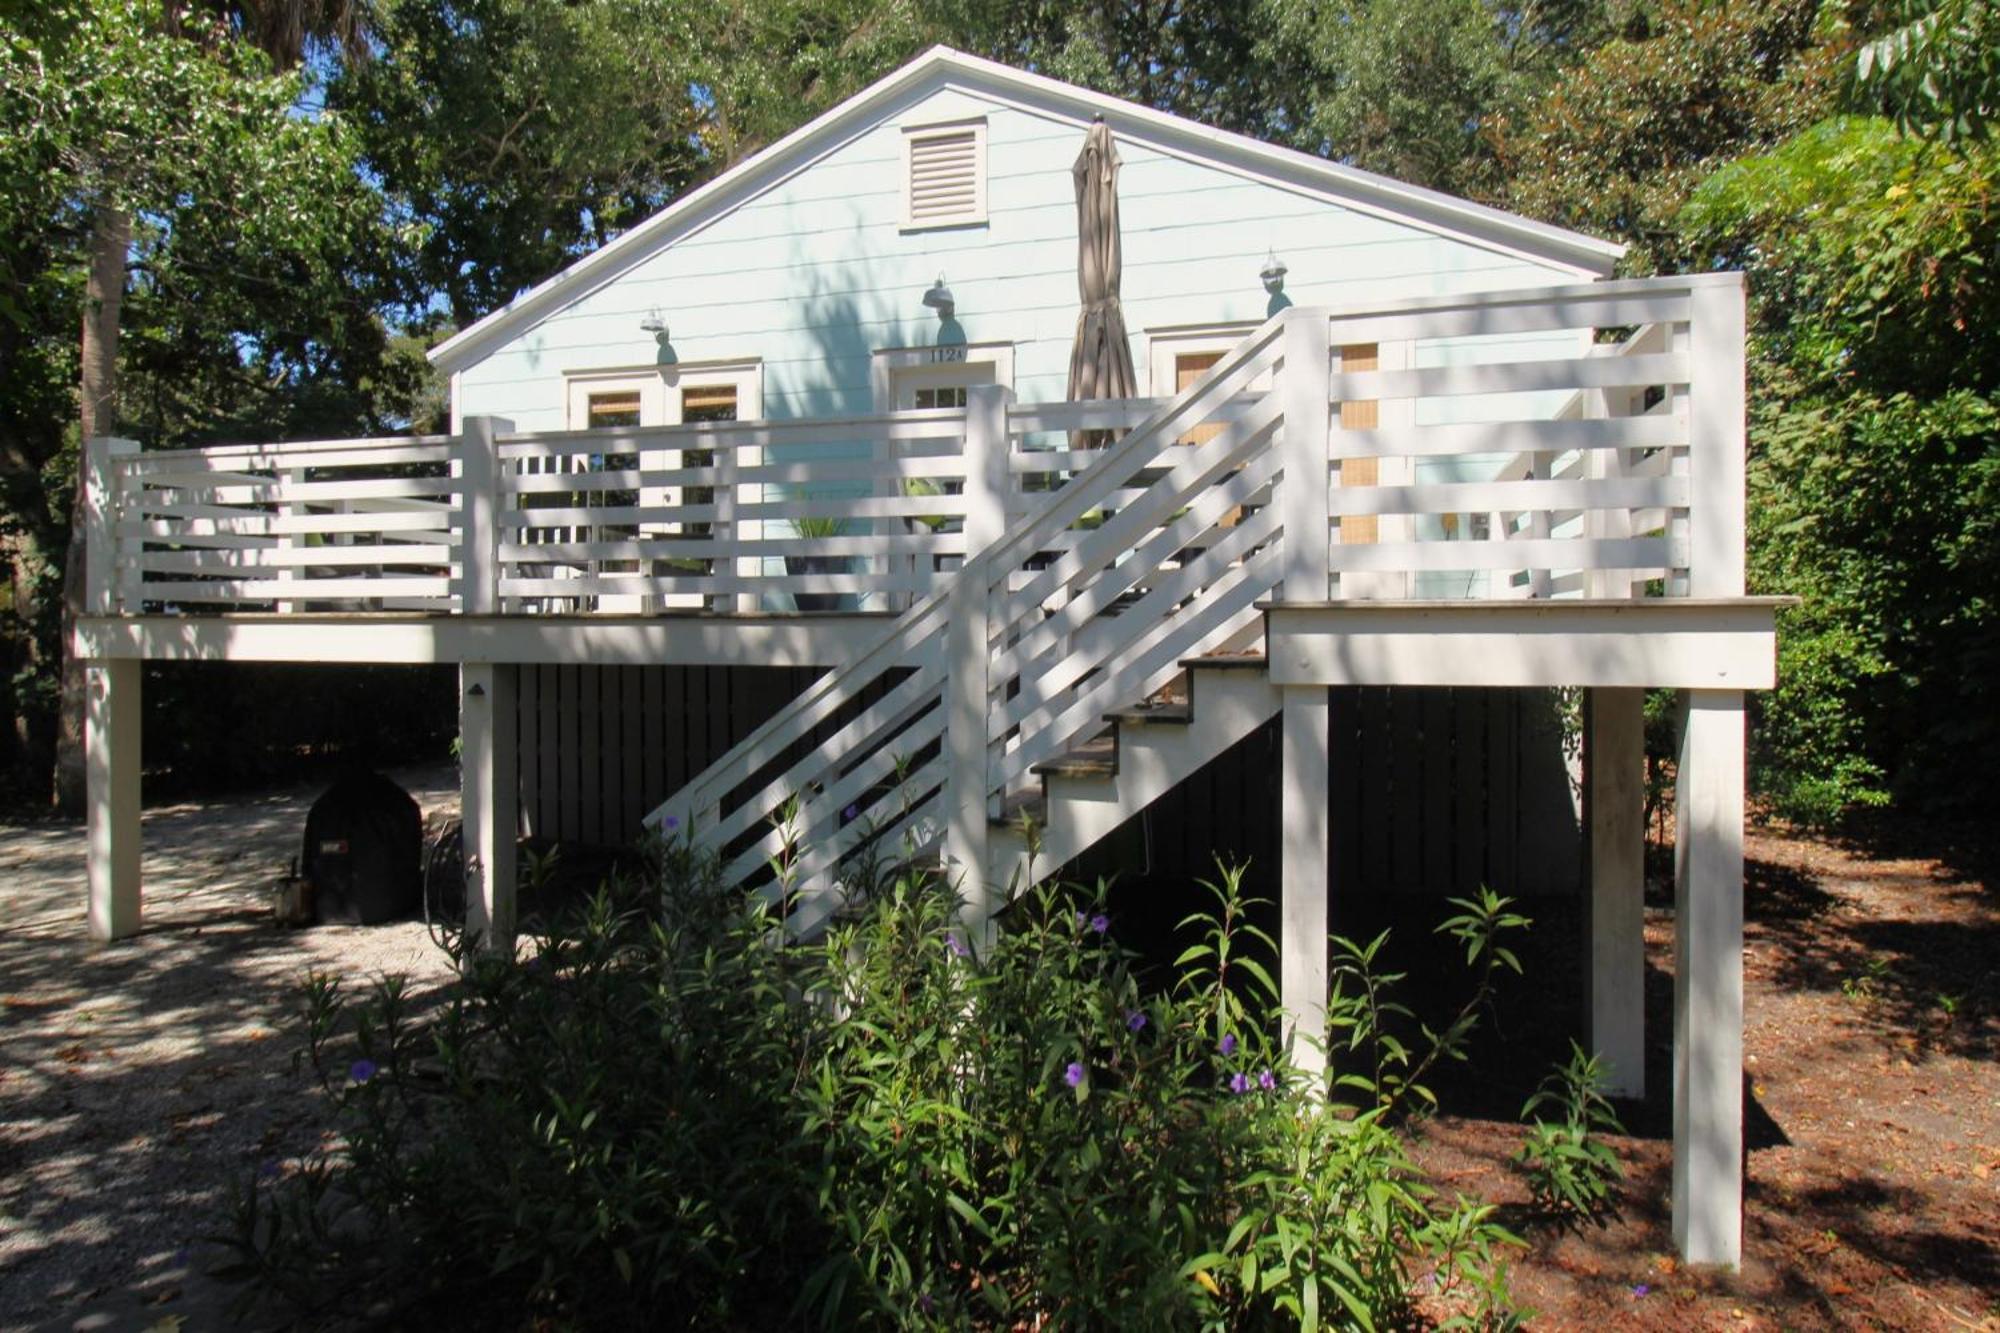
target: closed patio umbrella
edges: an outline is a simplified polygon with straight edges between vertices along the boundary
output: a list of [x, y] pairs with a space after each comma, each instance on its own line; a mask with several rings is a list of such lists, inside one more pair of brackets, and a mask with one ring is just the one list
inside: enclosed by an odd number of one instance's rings
[[1117, 175], [1120, 163], [1109, 127], [1100, 120], [1091, 126], [1073, 169], [1078, 214], [1080, 311], [1069, 372], [1068, 395], [1071, 400], [1136, 397], [1136, 379], [1120, 298], [1122, 267]]

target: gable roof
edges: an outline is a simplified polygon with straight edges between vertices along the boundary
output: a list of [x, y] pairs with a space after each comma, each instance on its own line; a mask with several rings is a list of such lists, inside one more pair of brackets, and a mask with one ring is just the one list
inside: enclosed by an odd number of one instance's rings
[[470, 365], [506, 341], [602, 287], [663, 249], [778, 184], [914, 103], [948, 87], [1082, 127], [1101, 116], [1120, 138], [1373, 215], [1409, 224], [1588, 277], [1608, 275], [1625, 247], [1241, 135], [937, 45], [836, 107], [728, 170], [429, 351], [430, 361], [449, 373]]

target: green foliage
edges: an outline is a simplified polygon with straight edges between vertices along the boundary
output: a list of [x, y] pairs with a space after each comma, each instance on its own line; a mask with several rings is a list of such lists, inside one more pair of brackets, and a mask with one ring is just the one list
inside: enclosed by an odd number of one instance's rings
[[1283, 135], [1296, 145], [1410, 182], [1458, 194], [1490, 195], [1502, 188], [1492, 134], [1598, 37], [1607, 19], [1602, 4], [1561, 4], [1520, 8], [1473, 0], [1352, 0], [1334, 5], [1297, 0], [1262, 0], [1258, 53], [1277, 73], [1274, 90], [1287, 107]]
[[1758, 787], [1793, 817], [1826, 823], [1854, 804], [1879, 804], [1892, 793], [1943, 808], [1983, 806], [1997, 788], [1986, 759], [2000, 733], [1982, 686], [2000, 664], [2000, 295], [1989, 261], [2000, 248], [1995, 151], [1981, 144], [1951, 155], [1902, 137], [1884, 120], [1832, 119], [1770, 153], [1721, 170], [1694, 195], [1681, 222], [1692, 243], [1721, 262], [1754, 264], [1750, 570], [1756, 590], [1797, 594], [1805, 604], [1781, 618], [1779, 689], [1764, 702], [1756, 738]]
[[[460, 952], [461, 981], [420, 1020], [395, 982], [354, 1003], [321, 978], [306, 992], [307, 1047], [337, 1106], [343, 1146], [278, 1182], [253, 1180], [234, 1214], [232, 1276], [304, 1313], [388, 1302], [395, 1321], [462, 1327], [543, 1322], [556, 1326], [1003, 1328], [1026, 1324], [1234, 1329], [1405, 1326], [1418, 1277], [1436, 1276], [1426, 1310], [1468, 1326], [1511, 1327], [1501, 1253], [1512, 1241], [1480, 1204], [1439, 1200], [1418, 1175], [1391, 1123], [1393, 1097], [1360, 1078], [1331, 1100], [1293, 1067], [1267, 1026], [1269, 944], [1248, 929], [1239, 873], [1225, 870], [1168, 992], [1144, 992], [1099, 897], [1055, 888], [1028, 894], [990, 941], [967, 935], [946, 886], [910, 872], [887, 876], [816, 945], [780, 945], [769, 912], [715, 889], [712, 863], [680, 840], [658, 848], [648, 876], [609, 886], [579, 916], [557, 922], [519, 964]], [[1497, 956], [1505, 911], [1474, 906], [1463, 928], [1476, 960]]]
[[[1550, 1215], [1572, 1221], [1600, 1217], [1615, 1198], [1617, 1182], [1625, 1172], [1614, 1150], [1598, 1136], [1625, 1132], [1603, 1089], [1605, 1074], [1600, 1060], [1572, 1042], [1569, 1062], [1556, 1068], [1524, 1105], [1520, 1117], [1531, 1122], [1525, 1141], [1513, 1159], [1521, 1165], [1537, 1205]], [[1557, 1118], [1543, 1118], [1543, 1110], [1555, 1111]]]
[[1643, 16], [1635, 15], [1617, 37], [1596, 48], [1515, 122], [1498, 130], [1511, 206], [1547, 221], [1623, 241], [1633, 248], [1626, 267], [1639, 274], [1674, 267], [1683, 256], [1674, 218], [1691, 191], [1715, 167], [1780, 139], [1825, 114], [1844, 44], [1841, 31], [1823, 18], [1819, 0], [1761, 0], [1741, 5], [1672, 0]]
[[2000, 7], [1991, 0], [1904, 0], [1893, 8], [1901, 23], [1863, 46], [1856, 55], [1853, 100], [1863, 107], [1885, 113], [1904, 131], [1951, 142], [1987, 138], [2000, 103]]

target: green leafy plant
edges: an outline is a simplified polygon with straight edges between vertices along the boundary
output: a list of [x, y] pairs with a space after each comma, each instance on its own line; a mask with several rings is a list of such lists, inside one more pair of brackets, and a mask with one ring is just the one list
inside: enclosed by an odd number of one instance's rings
[[1615, 1197], [1617, 1183], [1625, 1172], [1614, 1150], [1600, 1136], [1625, 1132], [1604, 1090], [1605, 1074], [1601, 1060], [1572, 1041], [1569, 1062], [1556, 1068], [1522, 1107], [1521, 1118], [1531, 1121], [1525, 1141], [1513, 1158], [1525, 1172], [1534, 1201], [1546, 1214], [1567, 1220], [1600, 1218]]
[[[295, 1316], [382, 1304], [393, 1322], [468, 1328], [533, 1321], [555, 1326], [1001, 1328], [1029, 1325], [1258, 1329], [1403, 1326], [1419, 1315], [1479, 1327], [1509, 1327], [1503, 1254], [1512, 1240], [1481, 1203], [1438, 1197], [1414, 1167], [1383, 1095], [1338, 1102], [1291, 1062], [1271, 1022], [1276, 990], [1240, 867], [1220, 868], [1211, 911], [1184, 922], [1195, 938], [1163, 990], [1146, 989], [1100, 886], [1041, 886], [1014, 902], [998, 930], [969, 931], [952, 883], [902, 856], [855, 864], [859, 893], [819, 941], [774, 948], [780, 922], [765, 899], [717, 891], [713, 860], [673, 829], [644, 866], [527, 941], [522, 963], [459, 950], [459, 982], [422, 1015], [394, 982], [358, 998], [320, 977], [304, 992], [305, 1054], [322, 1078], [339, 1126], [338, 1146], [248, 1185], [227, 1229], [232, 1275]], [[1509, 912], [1495, 900], [1470, 904], [1456, 926], [1480, 975], [1496, 965]], [[1376, 978], [1376, 1012], [1390, 1013], [1386, 978]]]

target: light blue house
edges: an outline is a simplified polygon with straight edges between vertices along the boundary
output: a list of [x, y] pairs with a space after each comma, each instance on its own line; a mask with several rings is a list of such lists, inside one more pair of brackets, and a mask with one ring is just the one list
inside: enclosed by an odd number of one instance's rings
[[[1094, 117], [1112, 126], [1122, 164], [1123, 300], [1142, 392], [1165, 396], [1286, 303], [1343, 308], [1400, 298], [1448, 296], [1586, 281], [1610, 273], [1620, 247], [939, 48], [782, 140], [435, 349], [432, 360], [451, 377], [454, 416], [496, 414], [523, 430], [577, 429], [636, 395], [643, 424], [670, 424], [733, 392], [741, 417], [822, 418], [954, 402], [966, 384], [1003, 383], [1023, 402], [1062, 400], [1077, 315], [1077, 223], [1071, 166]], [[924, 298], [941, 281], [955, 300], [955, 322], [942, 320]], [[1260, 275], [1274, 257], [1286, 268], [1275, 299]], [[1456, 350], [1449, 339], [1430, 349], [1440, 359]]]
[[[512, 935], [517, 834], [612, 843], [669, 824], [717, 853], [730, 879], [755, 887], [791, 816], [802, 841], [792, 927], [813, 931], [842, 900], [848, 867], [883, 841], [941, 861], [963, 884], [968, 928], [984, 929], [1017, 890], [1111, 839], [1262, 736], [1261, 800], [1282, 885], [1283, 1002], [1298, 1033], [1324, 1026], [1328, 893], [1493, 886], [1583, 894], [1589, 905], [1588, 1036], [1627, 1093], [1643, 1085], [1643, 691], [1681, 690], [1674, 1233], [1691, 1258], [1733, 1263], [1740, 1251], [1743, 698], [1773, 682], [1773, 604], [1743, 595], [1743, 291], [1737, 275], [1608, 281], [1618, 247], [939, 48], [921, 57], [435, 349], [452, 385], [449, 436], [142, 452], [122, 441], [88, 442], [88, 604], [75, 641], [91, 672], [91, 929], [109, 939], [138, 927], [138, 664], [158, 658], [459, 664], [470, 926], [500, 946]], [[1075, 160], [1099, 118], [1121, 157], [1122, 298], [1138, 397], [1066, 402], [1079, 299]], [[1435, 687], [1380, 727], [1355, 696]], [[1576, 726], [1561, 727], [1544, 706], [1556, 688], [1580, 691]]]

